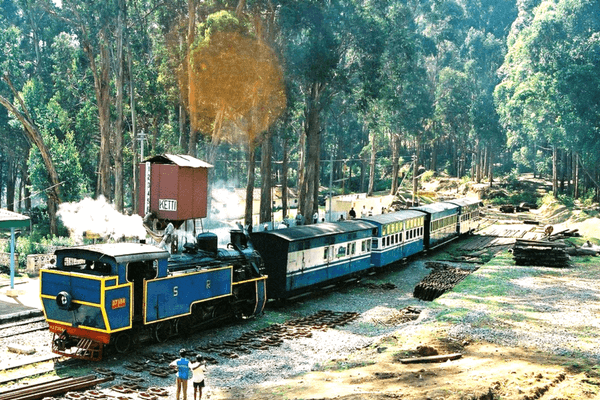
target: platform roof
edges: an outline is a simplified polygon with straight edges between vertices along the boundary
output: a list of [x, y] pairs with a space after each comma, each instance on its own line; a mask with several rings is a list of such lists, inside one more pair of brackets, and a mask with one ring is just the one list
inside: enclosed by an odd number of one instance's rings
[[24, 215], [3, 209], [0, 209], [0, 229], [22, 228], [26, 228], [30, 227], [30, 218]]

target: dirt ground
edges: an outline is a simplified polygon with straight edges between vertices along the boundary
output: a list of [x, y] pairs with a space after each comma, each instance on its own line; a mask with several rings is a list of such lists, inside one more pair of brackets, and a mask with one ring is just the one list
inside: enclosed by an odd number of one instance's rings
[[[263, 386], [237, 391], [225, 391], [212, 394], [211, 399], [342, 399], [346, 400], [421, 399], [441, 400], [470, 399], [586, 399], [599, 398], [600, 376], [594, 366], [577, 364], [572, 358], [552, 357], [547, 354], [520, 348], [507, 348], [486, 343], [461, 343], [448, 339], [443, 330], [433, 332], [422, 332], [411, 337], [391, 337], [384, 342], [359, 352], [344, 360], [333, 360], [330, 365], [294, 379], [287, 380], [274, 386]], [[405, 364], [400, 360], [425, 354], [432, 348], [442, 355], [461, 353], [461, 359], [443, 362]]]
[[[390, 337], [382, 342], [364, 349], [342, 360], [335, 360], [307, 374], [273, 384], [266, 384], [241, 390], [230, 389], [210, 393], [209, 400], [234, 399], [314, 399], [374, 400], [395, 399], [461, 400], [538, 399], [558, 400], [575, 399], [600, 399], [600, 367], [576, 358], [554, 356], [547, 353], [525, 348], [500, 346], [483, 342], [458, 342], [449, 338], [445, 331], [449, 326], [438, 325], [435, 329], [425, 326], [410, 336]], [[590, 218], [582, 222], [564, 221], [555, 228], [577, 228], [585, 236], [600, 239], [600, 219]], [[402, 359], [427, 355], [432, 348], [440, 355], [460, 353], [460, 358], [451, 361], [435, 362], [403, 363]]]

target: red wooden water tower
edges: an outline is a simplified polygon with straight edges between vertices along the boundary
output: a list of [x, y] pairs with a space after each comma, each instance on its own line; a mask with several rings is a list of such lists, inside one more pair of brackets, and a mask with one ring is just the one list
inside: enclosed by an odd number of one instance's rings
[[178, 155], [164, 154], [152, 157], [139, 164], [140, 172], [139, 176], [140, 182], [138, 193], [138, 214], [143, 217], [151, 213], [156, 219], [182, 222], [189, 219], [206, 218], [207, 212], [208, 170], [213, 166], [199, 159], [186, 155]]

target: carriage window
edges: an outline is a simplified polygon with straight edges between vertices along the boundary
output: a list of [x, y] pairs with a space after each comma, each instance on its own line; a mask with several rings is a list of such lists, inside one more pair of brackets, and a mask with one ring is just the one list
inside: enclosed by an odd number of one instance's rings
[[337, 256], [338, 258], [343, 257], [346, 255], [346, 247], [342, 247], [344, 246], [338, 248]]
[[326, 260], [328, 259], [328, 252], [329, 248], [327, 246], [326, 248], [325, 246], [324, 251], [323, 259]]
[[356, 252], [356, 244], [354, 241], [351, 245], [351, 253], [353, 256]]

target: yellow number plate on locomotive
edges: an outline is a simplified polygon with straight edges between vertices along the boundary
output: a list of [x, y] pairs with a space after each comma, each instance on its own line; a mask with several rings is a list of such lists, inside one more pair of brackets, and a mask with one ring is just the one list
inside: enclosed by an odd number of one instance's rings
[[111, 308], [114, 309], [122, 308], [126, 306], [126, 298], [116, 298], [118, 299], [113, 299], [111, 303]]

